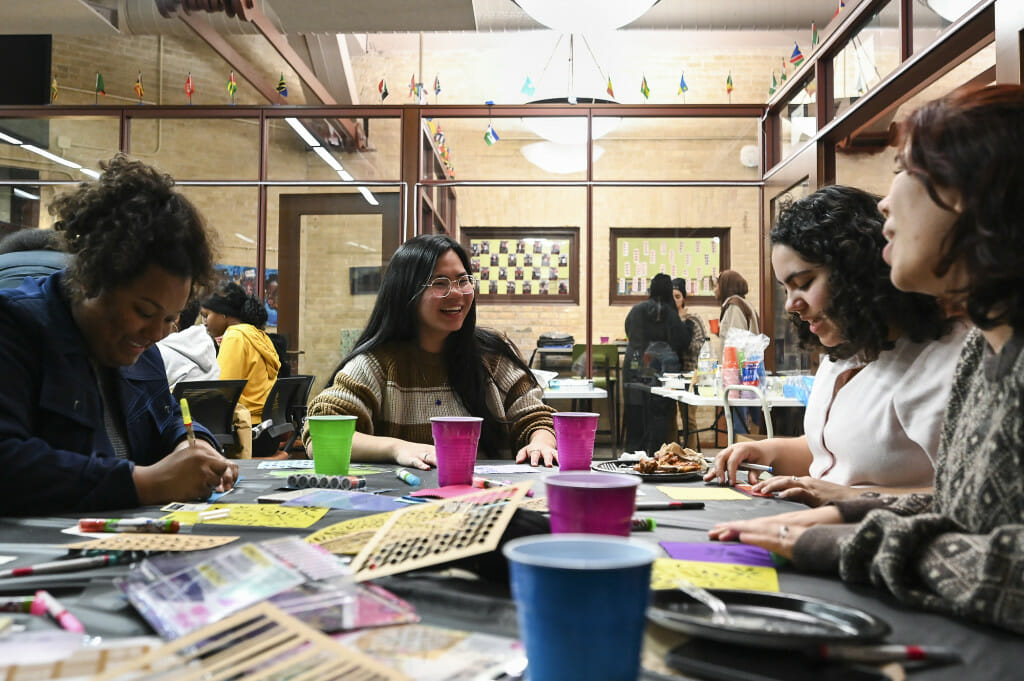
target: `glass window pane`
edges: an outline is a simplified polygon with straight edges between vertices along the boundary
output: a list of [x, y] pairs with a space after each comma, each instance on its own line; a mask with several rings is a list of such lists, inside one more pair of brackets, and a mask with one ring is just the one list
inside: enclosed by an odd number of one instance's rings
[[913, 20], [913, 53], [920, 52], [936, 41], [949, 26], [973, 7], [978, 4], [978, 0], [919, 0], [911, 4]]
[[[259, 138], [258, 118], [229, 119], [175, 118], [133, 118], [130, 123], [130, 150], [132, 155], [157, 167], [179, 180], [254, 180], [258, 178]], [[202, 138], [197, 138], [197, 130], [202, 130]]]
[[834, 87], [834, 112], [838, 115], [879, 83], [900, 64], [900, 40], [898, 18], [899, 2], [888, 2], [862, 24], [859, 29], [833, 59]]
[[115, 117], [87, 117], [83, 116], [30, 119], [0, 118], [0, 148], [4, 153], [3, 168], [14, 169], [13, 175], [49, 181], [63, 181], [80, 182], [90, 179], [99, 169], [99, 162], [113, 157], [119, 150], [119, 120]]
[[782, 105], [779, 111], [781, 138], [781, 160], [789, 158], [815, 135], [817, 130], [816, 89], [817, 85], [815, 77], [811, 76], [806, 79], [792, 97]]
[[[807, 373], [813, 370], [816, 361], [810, 352], [799, 348], [799, 340], [794, 326], [785, 310], [786, 294], [785, 288], [772, 275], [772, 295], [773, 307], [772, 311], [774, 334], [769, 351], [774, 357], [774, 373]], [[805, 197], [811, 193], [807, 178], [771, 199], [772, 225], [776, 222], [782, 206]]]
[[[352, 179], [372, 181], [394, 181], [400, 178], [400, 121], [397, 117], [385, 118], [362, 118], [356, 122], [366, 134], [367, 150], [358, 152], [345, 136], [339, 119], [319, 117], [303, 118], [273, 119], [269, 120], [268, 179], [275, 181], [348, 181]], [[354, 119], [343, 119], [349, 123]]]

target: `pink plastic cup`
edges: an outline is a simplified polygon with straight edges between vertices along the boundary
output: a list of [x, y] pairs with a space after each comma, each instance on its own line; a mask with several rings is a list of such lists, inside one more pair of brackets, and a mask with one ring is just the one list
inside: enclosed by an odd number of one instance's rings
[[471, 484], [483, 419], [479, 417], [448, 416], [430, 418], [437, 460], [438, 478], [439, 486]]
[[553, 416], [559, 466], [559, 471], [583, 470], [590, 470], [599, 414], [586, 412], [557, 412]]
[[574, 472], [550, 475], [545, 479], [552, 533], [582, 533], [630, 536], [631, 520], [634, 512], [636, 490], [640, 483], [640, 477], [626, 475], [592, 472]]

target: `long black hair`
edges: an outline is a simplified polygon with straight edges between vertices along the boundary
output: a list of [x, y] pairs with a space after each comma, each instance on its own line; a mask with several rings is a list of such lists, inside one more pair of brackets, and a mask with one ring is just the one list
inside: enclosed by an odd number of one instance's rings
[[[366, 327], [357, 340], [353, 350], [339, 363], [326, 386], [331, 387], [338, 372], [352, 359], [392, 342], [417, 340], [419, 333], [418, 303], [424, 290], [423, 285], [432, 279], [438, 261], [447, 251], [453, 251], [459, 258], [467, 272], [471, 271], [470, 259], [461, 244], [445, 235], [419, 235], [407, 241], [396, 250], [384, 274], [380, 290]], [[475, 298], [460, 329], [449, 334], [444, 343], [442, 357], [452, 391], [471, 415], [485, 418], [480, 443], [481, 452], [497, 453], [507, 441], [507, 422], [488, 411], [485, 397], [487, 384], [495, 382], [483, 356], [497, 355], [507, 358], [535, 382], [533, 375], [509, 340], [496, 332], [476, 326]]]
[[[939, 338], [952, 327], [936, 298], [927, 295], [898, 291], [890, 280], [890, 267], [881, 256], [885, 240], [882, 234], [884, 219], [877, 206], [878, 197], [856, 188], [837, 185], [825, 187], [784, 207], [770, 234], [771, 246], [784, 245], [794, 250], [805, 261], [828, 268], [829, 305], [824, 312], [839, 328], [844, 340], [840, 345], [825, 349], [832, 360], [849, 358], [859, 353], [868, 361], [874, 361], [883, 350], [893, 349], [892, 331], [897, 329], [916, 343]], [[798, 314], [790, 314], [802, 348], [822, 348], [821, 344]]]

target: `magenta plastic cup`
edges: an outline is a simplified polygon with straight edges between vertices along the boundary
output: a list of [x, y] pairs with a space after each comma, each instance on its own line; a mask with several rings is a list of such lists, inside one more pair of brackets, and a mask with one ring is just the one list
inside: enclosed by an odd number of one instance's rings
[[594, 444], [598, 422], [599, 414], [587, 412], [557, 412], [553, 416], [559, 467], [560, 471], [585, 470], [590, 469], [593, 456]]
[[479, 417], [448, 416], [430, 418], [436, 454], [439, 486], [466, 485], [471, 484], [483, 419]]
[[636, 490], [641, 481], [639, 477], [610, 473], [586, 472], [572, 472], [550, 475], [545, 480], [552, 533], [579, 533], [613, 535], [626, 537], [630, 535], [632, 518], [635, 508]]

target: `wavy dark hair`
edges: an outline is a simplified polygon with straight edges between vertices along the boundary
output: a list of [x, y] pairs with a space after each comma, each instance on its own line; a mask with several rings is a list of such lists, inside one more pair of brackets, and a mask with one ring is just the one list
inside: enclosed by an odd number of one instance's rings
[[982, 330], [1006, 323], [1018, 330], [1024, 328], [1024, 158], [1024, 87], [1016, 84], [959, 89], [944, 98], [927, 103], [912, 113], [899, 127], [899, 159], [907, 172], [922, 181], [935, 204], [949, 209], [938, 196], [937, 187], [953, 189], [960, 193], [963, 209], [943, 244], [944, 252], [934, 274], [944, 276], [956, 262], [966, 268], [968, 282], [965, 288], [955, 293], [962, 297], [967, 316]]
[[[467, 272], [471, 271], [470, 259], [461, 244], [445, 235], [419, 235], [407, 241], [396, 250], [384, 274], [380, 290], [366, 327], [357, 340], [353, 349], [338, 365], [327, 384], [331, 387], [338, 372], [352, 359], [391, 342], [417, 340], [419, 333], [417, 308], [424, 284], [432, 278], [438, 259], [450, 250], [455, 252]], [[486, 386], [494, 380], [484, 360], [484, 355], [500, 355], [512, 362], [536, 383], [533, 375], [509, 340], [497, 332], [476, 326], [475, 298], [461, 328], [446, 337], [442, 353], [450, 387], [470, 415], [484, 418], [480, 442], [481, 451], [496, 455], [508, 440], [508, 423], [488, 411], [485, 397]]]
[[236, 282], [226, 281], [220, 284], [215, 291], [201, 301], [202, 307], [224, 314], [263, 330], [268, 319], [268, 314], [264, 305], [258, 297], [249, 293]]
[[68, 266], [66, 281], [72, 299], [78, 301], [96, 296], [105, 291], [130, 284], [154, 264], [174, 275], [190, 279], [193, 293], [209, 285], [214, 277], [214, 239], [194, 205], [175, 189], [173, 179], [149, 166], [120, 154], [101, 165], [102, 173], [98, 180], [82, 184], [76, 191], [55, 198], [49, 209], [55, 218], [54, 228], [62, 233], [64, 250], [75, 255]]
[[[884, 218], [877, 207], [878, 197], [855, 188], [836, 185], [823, 188], [806, 197], [783, 206], [776, 224], [770, 231], [771, 246], [784, 245], [794, 250], [805, 261], [828, 269], [829, 306], [824, 312], [840, 329], [845, 342], [834, 347], [824, 348], [831, 360], [846, 359], [859, 354], [868, 361], [876, 360], [881, 352], [894, 348], [893, 330], [906, 335], [913, 341], [920, 342], [941, 337], [952, 327], [935, 297], [900, 291], [890, 281], [890, 268], [881, 255], [885, 242], [882, 232]], [[796, 327], [801, 348], [818, 349], [823, 347], [804, 321], [795, 313], [789, 317]]]

